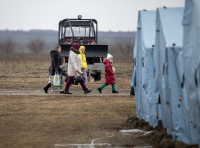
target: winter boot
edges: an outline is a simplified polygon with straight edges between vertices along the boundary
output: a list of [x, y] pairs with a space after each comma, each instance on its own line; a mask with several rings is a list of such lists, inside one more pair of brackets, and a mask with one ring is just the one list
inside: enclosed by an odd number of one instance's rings
[[85, 95], [86, 94], [92, 92], [92, 90], [84, 90]]
[[115, 90], [113, 90], [112, 93], [119, 93]]
[[64, 91], [64, 94], [73, 94], [68, 91]]
[[103, 93], [101, 91], [103, 90], [99, 88], [101, 87], [97, 88], [97, 90], [100, 92], [98, 93]]
[[47, 92], [48, 94], [48, 90], [51, 86], [51, 85], [49, 82], [46, 87], [43, 88], [46, 94]]

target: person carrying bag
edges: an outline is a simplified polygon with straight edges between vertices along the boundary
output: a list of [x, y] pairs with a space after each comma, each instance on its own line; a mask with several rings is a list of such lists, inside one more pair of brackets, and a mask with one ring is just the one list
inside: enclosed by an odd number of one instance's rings
[[85, 82], [85, 77], [83, 76], [83, 72], [82, 74], [78, 72], [80, 76], [75, 75], [74, 78], [74, 83], [80, 83]]
[[[78, 54], [80, 54], [79, 50], [80, 46], [78, 44], [74, 44], [70, 49], [68, 61], [68, 79], [66, 83], [66, 88], [65, 86], [64, 94], [73, 94], [69, 92], [69, 88], [72, 83], [74, 79], [74, 77], [78, 80], [76, 76], [76, 72], [81, 73], [79, 74], [83, 75], [83, 72], [81, 72], [81, 60]], [[81, 82], [80, 85], [82, 86], [82, 90], [83, 89], [85, 94], [89, 93], [93, 90], [89, 90], [85, 85], [84, 82]]]
[[65, 66], [65, 63], [64, 65], [61, 57], [59, 53], [61, 52], [61, 47], [60, 45], [56, 45], [54, 51], [53, 49], [50, 53], [51, 59], [51, 65], [50, 72], [49, 81], [47, 85], [45, 85], [47, 86], [43, 88], [46, 94], [47, 92], [48, 94], [48, 90], [51, 86], [51, 84], [50, 79], [52, 75], [53, 77], [56, 73], [60, 75], [61, 73], [62, 75], [62, 70]]

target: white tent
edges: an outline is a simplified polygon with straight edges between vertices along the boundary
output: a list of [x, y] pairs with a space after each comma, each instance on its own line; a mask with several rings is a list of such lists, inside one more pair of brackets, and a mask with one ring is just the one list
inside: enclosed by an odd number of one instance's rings
[[155, 109], [156, 111], [156, 105], [154, 102], [154, 91], [153, 86], [154, 88], [153, 71], [153, 50], [152, 45], [154, 45], [155, 41], [155, 24], [156, 12], [154, 11], [139, 11], [138, 18], [137, 34], [136, 39], [136, 44], [134, 50], [134, 66], [132, 78], [132, 86], [135, 86], [135, 95], [137, 107], [137, 116], [139, 119], [143, 119], [148, 122], [151, 126], [155, 127], [156, 126], [158, 121], [157, 119]]
[[167, 128], [167, 132], [172, 135], [174, 141], [181, 141], [187, 144], [193, 144], [197, 142], [194, 135], [194, 131], [190, 124], [186, 115], [185, 109], [185, 105], [184, 101], [179, 101], [179, 98], [183, 96], [181, 88], [180, 64], [178, 58], [180, 51], [181, 53], [183, 42], [183, 28], [181, 23], [183, 16], [183, 8], [157, 8], [156, 29], [156, 40], [154, 53], [155, 65], [155, 96], [155, 101], [158, 102], [160, 97], [163, 122], [163, 126]]
[[186, 105], [186, 110], [189, 117], [189, 121], [191, 121], [195, 130], [198, 141], [199, 147], [200, 145], [200, 48], [200, 1], [198, 0], [186, 0], [185, 5], [184, 15], [183, 22], [184, 31], [183, 46], [182, 58], [183, 72], [182, 78], [183, 88], [187, 97], [186, 101], [187, 107]]

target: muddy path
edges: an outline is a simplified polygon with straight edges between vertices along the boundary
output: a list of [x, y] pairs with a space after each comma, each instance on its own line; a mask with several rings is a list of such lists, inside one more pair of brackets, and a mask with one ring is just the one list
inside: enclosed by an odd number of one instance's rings
[[101, 92], [103, 93], [99, 93], [96, 88], [89, 88], [93, 91], [91, 93], [85, 94], [84, 95], [84, 91], [79, 88], [72, 88], [71, 90], [70, 88], [71, 95], [61, 93], [58, 91], [51, 91], [49, 88], [48, 94], [45, 93], [43, 89], [38, 90], [26, 89], [0, 89], [0, 95], [22, 95], [22, 96], [26, 95], [27, 97], [27, 95], [42, 96], [40, 95], [47, 96], [57, 96], [62, 95], [60, 96], [75, 97], [83, 97], [81, 96], [88, 97], [121, 97], [129, 97], [130, 95], [130, 89], [120, 89], [116, 90], [120, 93], [116, 94], [113, 94], [111, 89], [105, 89]]

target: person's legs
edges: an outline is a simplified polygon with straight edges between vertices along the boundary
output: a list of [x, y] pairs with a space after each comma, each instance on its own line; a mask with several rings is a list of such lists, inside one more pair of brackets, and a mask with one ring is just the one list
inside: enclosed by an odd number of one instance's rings
[[88, 88], [86, 87], [84, 82], [81, 82], [80, 85], [81, 85], [83, 90], [88, 90]]
[[105, 84], [104, 84], [98, 88], [96, 89], [100, 92], [98, 93], [103, 93], [101, 92], [104, 87], [109, 86]]
[[112, 93], [118, 93], [115, 89], [115, 84], [112, 84]]
[[48, 90], [51, 86], [51, 85], [49, 82], [46, 86], [46, 87], [43, 88], [46, 94], [47, 92], [48, 94]]
[[116, 90], [115, 89], [115, 84], [112, 84], [112, 91]]
[[84, 69], [81, 69], [81, 72], [85, 73], [83, 75], [85, 79], [85, 82], [84, 82], [86, 86], [87, 82], [87, 74]]
[[85, 82], [84, 82], [86, 86], [87, 82], [87, 74], [84, 70], [84, 72]]
[[43, 88], [46, 94], [47, 92], [48, 94], [48, 90], [51, 86], [51, 84], [50, 79], [51, 75], [49, 77], [49, 81], [46, 86], [46, 87]]
[[83, 89], [85, 94], [89, 93], [93, 90], [90, 90], [86, 87], [84, 82], [80, 83], [81, 87], [82, 85], [82, 89]]
[[105, 87], [109, 85], [104, 84], [101, 86], [100, 87], [101, 90]]
[[73, 77], [68, 77], [68, 80], [66, 84], [65, 91], [69, 91], [69, 88], [73, 80]]

